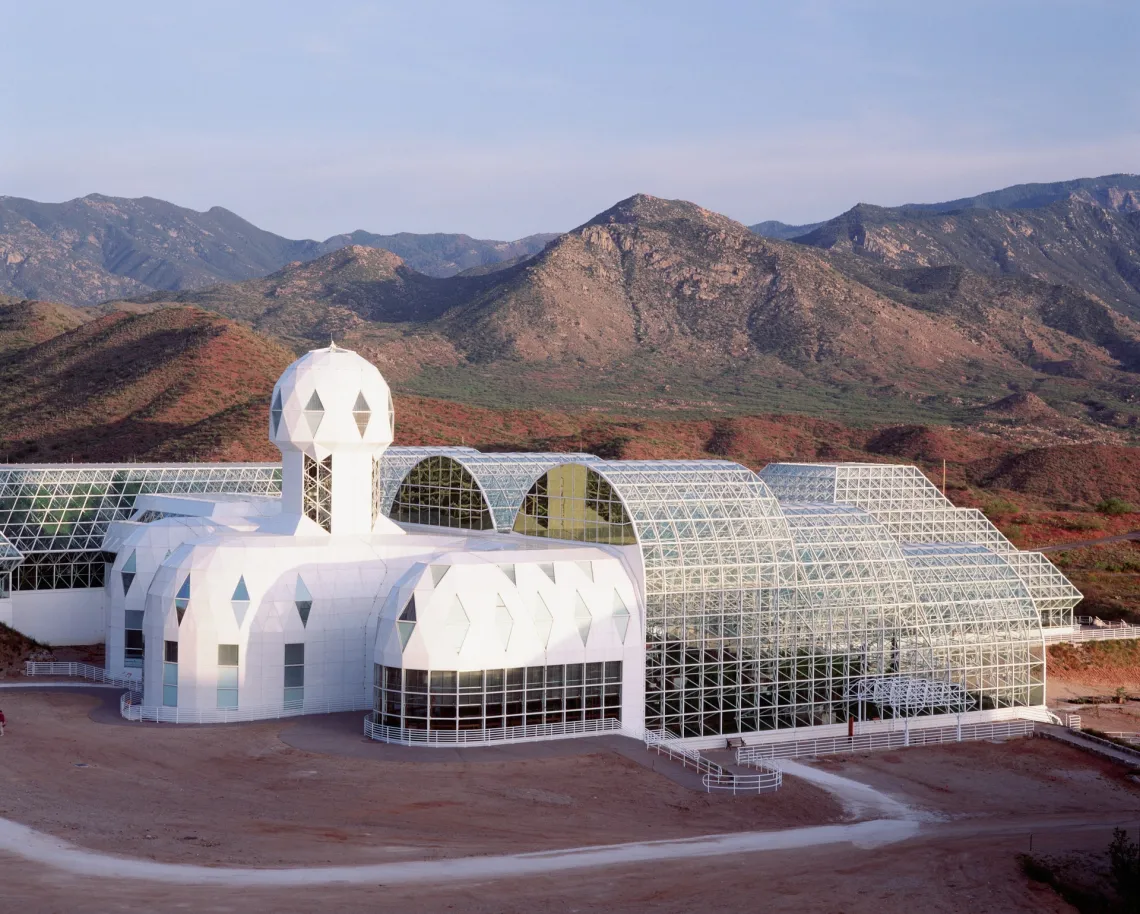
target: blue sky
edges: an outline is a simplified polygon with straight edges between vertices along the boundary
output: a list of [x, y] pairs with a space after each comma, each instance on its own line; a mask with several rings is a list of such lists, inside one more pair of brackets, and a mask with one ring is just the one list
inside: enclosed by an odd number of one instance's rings
[[152, 195], [200, 210], [220, 204], [271, 230], [294, 237], [322, 237], [342, 231], [460, 231], [497, 239], [568, 229], [634, 192], [688, 199], [748, 223], [771, 218], [797, 223], [830, 217], [861, 201], [886, 205], [946, 199], [1014, 184], [1140, 169], [1139, 3], [1031, 0], [871, 2], [687, 2], [622, 0], [549, 2], [278, 2], [0, 0], [0, 50], [7, 79], [0, 101], [0, 193], [56, 202], [92, 192], [124, 196]]

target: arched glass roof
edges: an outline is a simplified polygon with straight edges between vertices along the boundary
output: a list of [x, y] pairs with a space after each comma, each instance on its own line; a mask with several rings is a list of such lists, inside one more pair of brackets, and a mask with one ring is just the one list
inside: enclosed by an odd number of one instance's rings
[[539, 479], [528, 494], [514, 528], [519, 532], [594, 542], [639, 545], [644, 569], [646, 614], [646, 726], [687, 736], [752, 731], [774, 725], [764, 717], [761, 682], [771, 678], [762, 652], [760, 625], [776, 609], [778, 588], [794, 585], [796, 562], [788, 527], [776, 501], [762, 481], [746, 467], [723, 461], [599, 461], [585, 465], [556, 467]]
[[[475, 529], [511, 530], [520, 505], [537, 478], [553, 467], [568, 461], [591, 463], [598, 460], [590, 455], [558, 453], [481, 453], [467, 449], [425, 449], [412, 460], [410, 455], [400, 455], [391, 465], [381, 458], [383, 495], [380, 507], [384, 514], [398, 520], [415, 511], [419, 499], [427, 509], [448, 505], [453, 506], [439, 516], [474, 520], [486, 510], [491, 524], [447, 523], [443, 526], [463, 526]], [[403, 490], [408, 497], [397, 506], [397, 494], [405, 482], [415, 482], [414, 486]], [[395, 473], [394, 466], [402, 466], [403, 473], [389, 484]]]

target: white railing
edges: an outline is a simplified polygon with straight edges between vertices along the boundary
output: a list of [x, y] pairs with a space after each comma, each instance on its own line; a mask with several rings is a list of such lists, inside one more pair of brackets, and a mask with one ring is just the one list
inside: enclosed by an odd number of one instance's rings
[[715, 775], [707, 774], [702, 776], [702, 783], [708, 792], [717, 791], [730, 791], [735, 795], [739, 793], [757, 793], [767, 790], [777, 790], [782, 784], [782, 773], [777, 767], [765, 768], [764, 773], [753, 775], [737, 775], [733, 774]]
[[1065, 720], [1065, 726], [1070, 729], [1076, 731], [1081, 731], [1082, 727], [1082, 720], [1080, 715], [1076, 714], [1067, 714]]
[[1116, 731], [1100, 731], [1105, 736], [1115, 740], [1121, 740], [1132, 745], [1140, 746], [1140, 733], [1136, 732]]
[[362, 699], [309, 700], [289, 706], [260, 706], [226, 709], [195, 709], [172, 707], [143, 706], [139, 701], [137, 694], [126, 693], [120, 698], [120, 713], [127, 720], [173, 723], [214, 724], [285, 718], [305, 715], [337, 713], [362, 710], [369, 707], [369, 702]]
[[702, 783], [707, 792], [718, 791], [730, 791], [735, 795], [741, 793], [757, 793], [769, 790], [777, 790], [782, 784], [782, 773], [776, 765], [761, 760], [749, 766], [762, 770], [758, 775], [738, 775], [726, 770], [721, 766], [703, 757], [697, 750], [678, 745], [674, 736], [666, 731], [645, 731], [644, 740], [647, 748], [680, 763], [686, 768], [690, 767], [702, 773]]
[[685, 747], [676, 742], [678, 738], [667, 731], [645, 731], [644, 740], [647, 749], [654, 751], [674, 761], [680, 762], [683, 767], [691, 768], [706, 775], [723, 776], [727, 774], [721, 766], [703, 757], [698, 750]]
[[973, 724], [964, 724], [960, 727], [912, 728], [908, 731], [883, 731], [852, 736], [797, 740], [744, 747], [737, 750], [736, 757], [739, 764], [751, 764], [762, 759], [815, 757], [822, 755], [890, 750], [908, 747], [934, 745], [975, 740], [1000, 739], [1032, 735], [1037, 723], [1027, 720], [1011, 720]]
[[401, 728], [378, 724], [372, 721], [372, 714], [364, 718], [364, 735], [371, 739], [399, 745], [452, 746], [459, 744], [478, 745], [527, 742], [559, 738], [594, 735], [621, 730], [621, 721], [608, 718], [597, 720], [508, 727], [489, 729], [444, 731]]
[[1098, 627], [1084, 624], [1078, 630], [1056, 632], [1047, 630], [1044, 634], [1045, 640], [1049, 642], [1077, 642], [1130, 639], [1140, 639], [1140, 626], [1121, 623], [1104, 623]]
[[[1081, 731], [1077, 739], [1081, 741], [1085, 741], [1123, 753], [1135, 759], [1140, 759], [1140, 748], [1134, 748], [1112, 740], [1102, 738], [1086, 731]], [[1055, 738], [1059, 738], [1055, 734], [1046, 732], [1042, 735]], [[1065, 740], [1073, 745], [1075, 741]]]
[[133, 680], [119, 679], [109, 676], [104, 669], [87, 663], [64, 662], [25, 661], [24, 675], [31, 677], [40, 676], [57, 676], [81, 678], [104, 684], [130, 689], [134, 691], [141, 690], [141, 683]]

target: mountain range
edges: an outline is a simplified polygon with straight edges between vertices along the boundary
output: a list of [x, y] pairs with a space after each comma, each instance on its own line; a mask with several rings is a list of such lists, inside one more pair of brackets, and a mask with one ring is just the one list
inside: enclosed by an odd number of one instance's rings
[[27, 299], [41, 299], [82, 306], [157, 290], [184, 290], [264, 276], [291, 262], [307, 261], [350, 244], [384, 248], [400, 255], [415, 269], [429, 276], [444, 276], [537, 253], [553, 235], [536, 235], [510, 242], [475, 239], [463, 234], [411, 234], [379, 235], [363, 231], [333, 236], [324, 241], [290, 240], [257, 227], [224, 208], [214, 207], [203, 213], [149, 197], [130, 199], [93, 194], [56, 205], [0, 195], [0, 293]]
[[[860, 205], [789, 240], [775, 239], [692, 203], [635, 194], [564, 234], [499, 243], [452, 236], [344, 234], [322, 242], [284, 240], [218, 208], [200, 214], [158, 201], [93, 197], [52, 206], [0, 197], [9, 297], [0, 296], [0, 380], [8, 391], [3, 446], [23, 456], [146, 454], [155, 457], [259, 453], [264, 394], [291, 354], [334, 339], [371, 357], [404, 396], [439, 397], [474, 408], [578, 411], [601, 416], [738, 416], [781, 413], [829, 418], [849, 426], [949, 423], [1026, 445], [1093, 441], [1117, 447], [1140, 436], [1140, 306], [1137, 177], [1118, 175], [1051, 185], [1027, 185], [946, 204], [884, 208]], [[75, 294], [37, 293], [26, 284], [37, 276]], [[614, 452], [625, 433], [597, 433], [593, 446]], [[545, 445], [574, 447], [546, 418]], [[502, 444], [518, 443], [519, 433], [504, 431]]]

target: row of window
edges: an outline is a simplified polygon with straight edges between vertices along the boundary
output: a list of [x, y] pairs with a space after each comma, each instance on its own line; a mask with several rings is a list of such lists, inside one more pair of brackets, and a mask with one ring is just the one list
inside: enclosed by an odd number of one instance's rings
[[609, 662], [476, 671], [429, 671], [374, 665], [374, 719], [383, 725], [409, 729], [445, 731], [464, 730], [492, 730], [523, 725], [560, 724], [603, 719], [621, 720], [621, 662]]
[[[217, 709], [235, 709], [239, 707], [239, 667], [240, 645], [220, 644], [217, 650]], [[304, 643], [284, 644], [284, 667], [283, 700], [285, 708], [303, 708], [305, 677], [304, 671], [305, 647]], [[164, 641], [162, 676], [163, 689], [162, 700], [164, 707], [178, 707], [178, 666], [179, 646], [177, 641]], [[138, 660], [141, 665], [141, 647]]]

